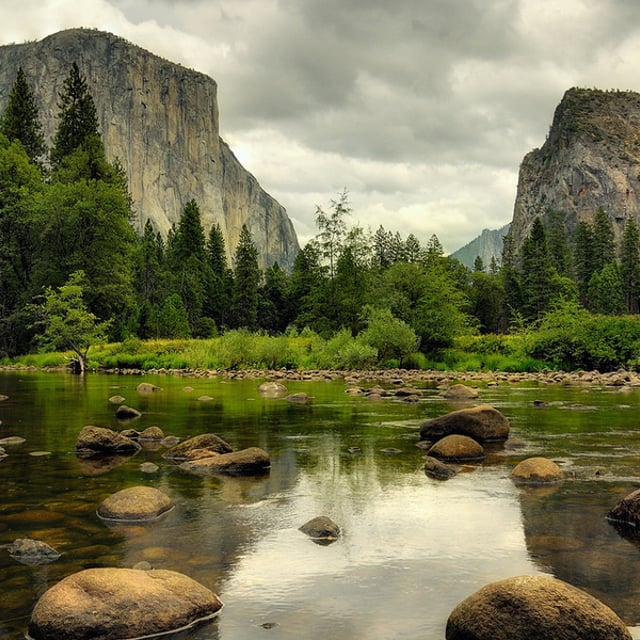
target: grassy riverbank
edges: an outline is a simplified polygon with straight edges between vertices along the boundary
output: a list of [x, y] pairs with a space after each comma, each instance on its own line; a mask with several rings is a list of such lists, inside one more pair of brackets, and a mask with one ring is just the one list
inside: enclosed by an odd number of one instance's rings
[[[532, 372], [555, 368], [550, 363], [525, 355], [521, 336], [495, 336], [491, 338], [467, 338], [453, 348], [428, 356], [417, 351], [402, 358], [380, 359], [378, 351], [347, 332], [340, 332], [330, 339], [324, 339], [312, 332], [304, 332], [298, 335], [269, 336], [240, 331], [231, 331], [212, 339], [150, 340], [129, 339], [123, 342], [93, 346], [89, 352], [89, 369], [134, 369], [144, 371], [163, 369], [238, 370], [249, 369], [278, 370], [318, 370], [322, 369], [345, 370], [389, 369], [400, 368], [418, 370]], [[3, 365], [31, 366], [41, 368], [64, 366], [71, 359], [72, 353], [55, 352], [30, 354], [2, 361]]]

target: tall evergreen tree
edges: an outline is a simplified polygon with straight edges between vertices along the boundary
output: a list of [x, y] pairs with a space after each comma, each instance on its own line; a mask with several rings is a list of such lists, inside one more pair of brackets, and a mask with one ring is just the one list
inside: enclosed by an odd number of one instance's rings
[[381, 224], [374, 234], [372, 239], [373, 249], [373, 254], [372, 258], [374, 266], [383, 269], [388, 268], [392, 262], [392, 254], [391, 249], [393, 232], [387, 232]]
[[577, 283], [579, 299], [582, 304], [586, 305], [589, 283], [595, 270], [595, 257], [594, 236], [592, 226], [585, 221], [580, 221], [576, 228], [573, 241], [574, 251], [574, 259], [575, 275]]
[[325, 315], [324, 311], [325, 301], [324, 295], [325, 289], [326, 268], [321, 265], [320, 251], [315, 240], [311, 240], [300, 250], [296, 256], [290, 279], [291, 300], [295, 302], [295, 316], [294, 321], [299, 330], [308, 327], [320, 333], [325, 327], [324, 322]]
[[408, 262], [418, 262], [422, 259], [423, 251], [419, 241], [416, 236], [411, 232], [407, 237], [405, 244], [405, 257], [404, 259]]
[[203, 314], [203, 308], [207, 291], [207, 284], [209, 280], [204, 231], [201, 222], [200, 211], [196, 201], [192, 199], [185, 206], [182, 213], [167, 257], [175, 285], [175, 292], [180, 295], [184, 307], [187, 312], [191, 332], [195, 334], [199, 322]]
[[624, 298], [627, 311], [634, 314], [639, 313], [640, 289], [640, 233], [637, 225], [632, 217], [626, 223], [624, 228], [622, 240], [620, 269], [622, 281]]
[[558, 212], [550, 212], [546, 228], [546, 233], [549, 255], [556, 272], [561, 276], [569, 277], [573, 277], [573, 262], [566, 229], [562, 213]]
[[520, 314], [522, 302], [522, 296], [520, 274], [517, 265], [517, 260], [515, 242], [511, 235], [508, 233], [503, 238], [503, 248], [501, 265], [500, 270], [500, 277], [502, 281], [502, 289], [504, 293], [505, 314], [510, 323]]
[[292, 320], [291, 303], [289, 288], [289, 275], [281, 269], [277, 262], [265, 270], [263, 285], [260, 289], [259, 316], [258, 320], [260, 328], [272, 334], [284, 332]]
[[206, 258], [209, 269], [209, 279], [207, 285], [207, 294], [204, 309], [205, 314], [214, 320], [218, 328], [226, 326], [229, 322], [233, 280], [233, 274], [227, 265], [225, 240], [219, 224], [214, 222], [209, 231], [206, 246]]
[[51, 153], [52, 166], [57, 167], [64, 158], [76, 150], [90, 137], [99, 137], [98, 121], [95, 104], [91, 95], [85, 78], [80, 72], [78, 65], [74, 62], [68, 75], [63, 84], [63, 88], [59, 95], [58, 107], [59, 111], [57, 129], [55, 133]]
[[234, 256], [234, 280], [233, 299], [234, 325], [239, 328], [246, 328], [253, 331], [257, 328], [258, 300], [259, 287], [262, 274], [258, 264], [258, 253], [251, 234], [246, 224], [243, 224]]
[[612, 261], [607, 263], [601, 270], [594, 273], [591, 278], [588, 289], [588, 299], [589, 307], [593, 312], [608, 315], [619, 315], [625, 312], [625, 305], [623, 285], [620, 271], [616, 263]]
[[523, 241], [521, 263], [522, 303], [523, 314], [529, 319], [534, 320], [539, 319], [546, 312], [553, 297], [554, 291], [553, 277], [556, 273], [551, 262], [544, 226], [540, 218], [535, 217], [530, 235]]
[[616, 258], [614, 232], [612, 223], [604, 208], [600, 207], [595, 214], [592, 227], [593, 231], [593, 271], [601, 271], [609, 262], [614, 262]]
[[9, 96], [8, 102], [0, 120], [0, 132], [7, 136], [9, 140], [18, 140], [23, 146], [31, 162], [36, 163], [43, 159], [46, 149], [43, 130], [35, 98], [26, 81], [25, 75], [21, 67], [18, 67], [15, 82]]

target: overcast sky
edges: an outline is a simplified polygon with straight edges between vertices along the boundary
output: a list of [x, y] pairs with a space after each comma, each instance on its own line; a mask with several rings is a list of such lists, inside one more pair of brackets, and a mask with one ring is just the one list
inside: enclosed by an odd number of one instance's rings
[[406, 237], [411, 231], [424, 243], [435, 232], [448, 253], [467, 243], [485, 228], [498, 228], [511, 220], [519, 165], [526, 152], [544, 143], [556, 105], [571, 86], [640, 90], [640, 1], [631, 0], [81, 0], [2, 0], [0, 7], [0, 44], [34, 40], [69, 27], [93, 27], [117, 34], [154, 53], [205, 73], [217, 81], [221, 134], [244, 165], [288, 211], [302, 244], [315, 234], [316, 204], [326, 210], [344, 188], [349, 191], [353, 223], [375, 230], [381, 225]]

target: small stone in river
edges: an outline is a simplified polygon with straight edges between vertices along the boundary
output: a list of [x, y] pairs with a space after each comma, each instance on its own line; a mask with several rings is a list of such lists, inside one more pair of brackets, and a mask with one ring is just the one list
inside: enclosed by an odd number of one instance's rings
[[60, 553], [45, 542], [28, 538], [17, 539], [6, 548], [13, 559], [27, 565], [40, 565], [47, 564], [56, 560], [60, 557]]
[[301, 526], [299, 530], [314, 539], [324, 539], [333, 540], [339, 537], [341, 532], [340, 527], [327, 516], [319, 516], [312, 519]]
[[140, 465], [140, 470], [145, 473], [150, 473], [148, 474], [154, 473], [159, 470], [159, 466], [151, 462], [145, 462]]
[[33, 457], [39, 457], [50, 456], [52, 452], [48, 451], [31, 451], [33, 452], [29, 452], [29, 455]]
[[203, 395], [197, 398], [197, 399], [202, 402], [207, 402], [213, 400], [213, 397], [208, 395]]
[[122, 404], [125, 400], [124, 396], [118, 395], [113, 395], [115, 396], [111, 396], [108, 400], [110, 403], [117, 404]]
[[25, 438], [17, 436], [11, 436], [0, 439], [0, 445], [5, 446], [13, 446], [22, 444], [27, 441]]
[[137, 418], [141, 416], [141, 412], [134, 408], [130, 407], [126, 405], [120, 405], [116, 411], [116, 418], [123, 420]]

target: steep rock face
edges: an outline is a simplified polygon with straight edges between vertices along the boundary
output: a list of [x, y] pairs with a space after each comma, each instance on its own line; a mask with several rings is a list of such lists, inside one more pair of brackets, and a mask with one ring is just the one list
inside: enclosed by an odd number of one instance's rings
[[572, 233], [579, 221], [591, 221], [599, 208], [603, 207], [611, 219], [618, 246], [626, 219], [632, 218], [639, 222], [640, 216], [640, 93], [619, 91], [609, 92], [593, 89], [572, 88], [566, 92], [555, 112], [551, 129], [543, 146], [526, 155], [520, 167], [518, 186], [510, 234], [518, 248], [529, 233], [536, 215], [544, 221], [551, 211], [562, 212], [568, 232]]
[[226, 241], [228, 258], [233, 256], [242, 225], [246, 223], [253, 236], [263, 267], [278, 261], [283, 268], [291, 268], [299, 247], [294, 228], [283, 207], [261, 188], [254, 176], [245, 170], [219, 135], [219, 124], [216, 82], [207, 76], [162, 59], [116, 36], [95, 30], [73, 29], [54, 34], [39, 42], [0, 47], [0, 111], [4, 108], [15, 79], [17, 67], [21, 66], [38, 101], [46, 138], [50, 140], [57, 126], [58, 97], [73, 62], [78, 64], [95, 102], [107, 156], [111, 159], [118, 158], [126, 169], [136, 211], [135, 227], [140, 231], [148, 217], [165, 236], [173, 223], [178, 221], [185, 204], [192, 198], [198, 203], [206, 232], [215, 221], [219, 223]]

